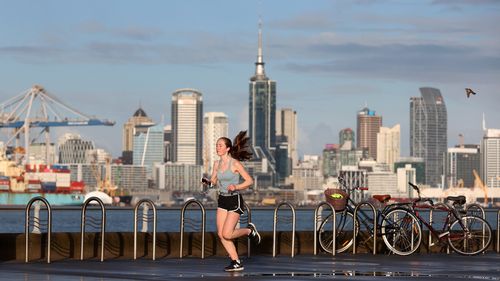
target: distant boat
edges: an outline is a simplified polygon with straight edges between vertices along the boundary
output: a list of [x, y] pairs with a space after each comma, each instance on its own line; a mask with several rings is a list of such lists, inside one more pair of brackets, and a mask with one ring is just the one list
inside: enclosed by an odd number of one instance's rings
[[[86, 194], [85, 193], [84, 201], [85, 201], [92, 197], [96, 197], [100, 199], [105, 205], [111, 205], [113, 202], [113, 198], [106, 193], [101, 191], [93, 191]], [[90, 203], [93, 204], [98, 204], [98, 203], [94, 201]]]

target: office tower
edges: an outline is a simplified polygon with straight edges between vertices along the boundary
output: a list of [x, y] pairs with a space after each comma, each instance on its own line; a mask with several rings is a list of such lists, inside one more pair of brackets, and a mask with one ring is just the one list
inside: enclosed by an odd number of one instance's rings
[[480, 170], [480, 158], [479, 145], [468, 144], [470, 145], [459, 145], [447, 149], [445, 183], [446, 187], [474, 187], [474, 176], [473, 171], [475, 170], [478, 174]]
[[295, 166], [298, 160], [298, 156], [297, 147], [298, 139], [297, 116], [297, 112], [290, 108], [283, 108], [278, 111], [276, 118], [276, 133], [277, 143], [280, 136], [282, 141], [284, 136], [288, 145], [288, 154], [293, 166]]
[[375, 112], [366, 107], [358, 112], [357, 117], [357, 148], [362, 149], [368, 149], [368, 156], [373, 159], [377, 159], [377, 133], [379, 133], [380, 128], [382, 125], [382, 117], [375, 114]]
[[414, 157], [420, 157], [424, 159], [425, 165], [425, 184], [435, 187], [442, 186], [445, 178], [442, 178], [443, 172], [444, 160], [447, 149], [447, 112], [444, 100], [439, 89], [425, 87], [420, 89], [421, 97], [410, 97], [410, 155]]
[[173, 136], [172, 157], [172, 161], [183, 164], [203, 165], [202, 156], [203, 112], [203, 108], [202, 93], [194, 89], [186, 89], [188, 88], [176, 90], [172, 95], [172, 108], [171, 112], [172, 116], [172, 132]]
[[355, 144], [354, 139], [354, 131], [350, 128], [344, 128], [346, 129], [342, 129], [339, 133], [339, 146], [342, 147], [346, 142], [350, 142], [350, 144], [353, 148]]
[[398, 124], [391, 128], [385, 127], [380, 127], [380, 131], [377, 135], [377, 162], [382, 163], [386, 163], [391, 167], [391, 171], [394, 171], [394, 162], [399, 159], [400, 155], [400, 125]]
[[202, 166], [200, 165], [185, 164], [175, 163], [167, 163], [155, 165], [156, 174], [156, 178], [155, 180], [158, 184], [158, 188], [162, 190], [184, 192], [195, 192], [197, 193], [202, 189], [200, 179], [202, 175]]
[[133, 164], [133, 144], [134, 136], [140, 133], [145, 133], [149, 127], [153, 126], [154, 124], [151, 118], [149, 118], [144, 110], [140, 106], [135, 112], [132, 117], [130, 117], [123, 127], [122, 146], [123, 144], [122, 159], [122, 164]]
[[87, 151], [94, 149], [94, 144], [90, 141], [83, 140], [80, 135], [67, 133], [60, 137], [58, 142], [59, 160], [59, 164], [82, 163], [88, 163], [92, 160], [87, 158]]
[[164, 138], [163, 125], [154, 125], [156, 126], [149, 127], [145, 133], [140, 133], [134, 136], [133, 159], [133, 165], [146, 166], [148, 174], [148, 178], [152, 179], [151, 178], [152, 169], [154, 164], [159, 163], [163, 163], [164, 157]]
[[412, 183], [421, 184], [423, 184], [425, 180], [425, 163], [423, 158], [417, 157], [400, 157], [399, 159], [395, 161], [394, 166], [394, 170], [396, 171], [400, 169], [405, 169], [408, 167], [415, 169], [415, 181], [412, 181]]
[[222, 112], [208, 112], [204, 114], [203, 123], [203, 168], [205, 173], [209, 175], [211, 174], [214, 161], [219, 159], [216, 149], [216, 144], [217, 140], [221, 137], [229, 137], [228, 134], [228, 118], [226, 114]]
[[339, 163], [340, 165], [339, 154], [339, 146], [335, 144], [326, 144], [324, 149], [323, 150], [323, 156], [322, 154], [323, 162], [323, 177], [327, 178], [328, 177], [336, 177], [338, 174], [339, 169], [340, 171]]
[[500, 188], [500, 129], [487, 129], [483, 138], [481, 142], [481, 160], [482, 180], [487, 187], [492, 188]]
[[254, 147], [260, 147], [265, 151], [270, 151], [275, 147], [276, 123], [276, 82], [269, 79], [265, 74], [263, 57], [262, 42], [262, 33], [261, 26], [259, 23], [258, 44], [258, 52], [256, 66], [255, 75], [251, 77], [249, 84], [249, 136]]
[[171, 125], [166, 125], [164, 128], [164, 154], [164, 161], [165, 163], [170, 162], [172, 162], [172, 137], [173, 139], [172, 133], [172, 129]]

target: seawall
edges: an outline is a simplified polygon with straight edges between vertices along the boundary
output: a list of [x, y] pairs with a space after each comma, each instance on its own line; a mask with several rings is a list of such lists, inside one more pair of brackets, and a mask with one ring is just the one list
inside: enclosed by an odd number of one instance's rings
[[[129, 232], [105, 233], [104, 259], [134, 259], [134, 234]], [[80, 233], [52, 233], [51, 261], [70, 259], [80, 260]], [[25, 256], [25, 234], [2, 233], [0, 237], [0, 260], [5, 261], [15, 260], [24, 262]], [[171, 258], [179, 258], [180, 242], [180, 232], [173, 233], [168, 232], [164, 233], [157, 233], [156, 259]], [[47, 247], [47, 233], [40, 234], [29, 234], [29, 261], [46, 259]], [[183, 246], [183, 257], [201, 257], [201, 233], [184, 233]], [[84, 259], [100, 259], [100, 233], [86, 233], [84, 237]], [[295, 249], [295, 255], [308, 254], [313, 254], [314, 237], [312, 231], [296, 232]], [[215, 233], [210, 232], [205, 234], [205, 257], [216, 256], [228, 256]], [[273, 255], [273, 232], [261, 232], [263, 242], [259, 245], [250, 245], [250, 255]], [[152, 233], [138, 233], [137, 252], [137, 257], [143, 259], [152, 259]], [[277, 232], [277, 254], [291, 256], [291, 232]], [[420, 249], [416, 252], [425, 253], [446, 253], [446, 246], [434, 245], [428, 251], [428, 232], [424, 232]], [[236, 243], [240, 256], [248, 256], [247, 238], [239, 238]], [[371, 253], [373, 244], [371, 240], [365, 244], [360, 238], [357, 249], [357, 253]], [[377, 239], [377, 254], [386, 254], [387, 250], [381, 238]], [[496, 232], [494, 232], [492, 242], [489, 247], [488, 251], [494, 251], [496, 247]], [[342, 254], [352, 254], [352, 249], [347, 253]], [[321, 252], [319, 245], [317, 250]]]

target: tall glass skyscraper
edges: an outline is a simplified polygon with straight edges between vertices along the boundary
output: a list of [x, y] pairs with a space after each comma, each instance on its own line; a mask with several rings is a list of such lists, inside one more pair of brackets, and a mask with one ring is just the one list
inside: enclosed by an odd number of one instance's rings
[[357, 117], [357, 139], [356, 143], [358, 149], [367, 149], [369, 155], [373, 160], [377, 159], [377, 135], [379, 132], [382, 125], [382, 117], [375, 114], [376, 112], [366, 107], [358, 112]]
[[264, 150], [270, 150], [275, 147], [276, 143], [275, 139], [276, 133], [276, 82], [269, 79], [265, 74], [262, 47], [262, 31], [261, 26], [259, 23], [258, 42], [258, 51], [255, 75], [251, 77], [249, 85], [249, 136], [254, 147], [260, 147]]
[[171, 112], [172, 118], [172, 162], [184, 164], [202, 165], [202, 147], [203, 125], [203, 110], [202, 93], [194, 89], [178, 89], [172, 95], [172, 108]]
[[423, 157], [425, 164], [425, 184], [435, 187], [440, 186], [444, 183], [443, 172], [444, 163], [447, 150], [447, 112], [445, 103], [439, 89], [426, 87], [420, 88], [421, 97], [410, 97], [410, 155], [414, 157]]

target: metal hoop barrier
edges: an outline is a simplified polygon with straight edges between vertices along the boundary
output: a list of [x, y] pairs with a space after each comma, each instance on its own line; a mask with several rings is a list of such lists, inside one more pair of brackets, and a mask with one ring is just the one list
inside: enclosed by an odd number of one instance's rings
[[[444, 211], [449, 211], [450, 207], [450, 206], [444, 203], [440, 202], [436, 203], [434, 203], [434, 205], [430, 208], [429, 215], [429, 223], [431, 226], [434, 222], [433, 215], [434, 217], [434, 210], [436, 209], [440, 209]], [[430, 252], [431, 246], [433, 246], [435, 245], [432, 240], [432, 234], [430, 230], [429, 229], [428, 241], [427, 250], [429, 254]], [[450, 248], [448, 244], [447, 246], [447, 254], [451, 253], [450, 252]]]
[[273, 257], [277, 256], [276, 255], [276, 251], [277, 231], [277, 220], [278, 222], [277, 214], [278, 210], [283, 206], [287, 206], [291, 209], [292, 215], [292, 236], [291, 251], [291, 255], [292, 259], [294, 257], [295, 247], [295, 238], [296, 220], [296, 216], [295, 209], [293, 205], [287, 202], [282, 202], [276, 207], [274, 211], [273, 230]]
[[185, 212], [188, 205], [194, 204], [198, 205], [200, 208], [201, 213], [202, 217], [202, 231], [201, 252], [201, 258], [204, 259], [205, 241], [206, 218], [206, 214], [205, 209], [202, 203], [199, 201], [195, 199], [191, 199], [184, 204], [181, 210], [180, 231], [180, 248], [179, 257], [183, 259], [183, 247], [185, 220]]
[[481, 205], [474, 203], [473, 204], [469, 204], [467, 205], [465, 211], [466, 209], [466, 213], [469, 213], [469, 210], [472, 209], [479, 209], [480, 213], [481, 211], [481, 216], [484, 220], [486, 218], [484, 209]]
[[[31, 199], [28, 203], [25, 210], [25, 263], [29, 263], [29, 230], [30, 214], [30, 210], [32, 206], [35, 202], [40, 201], [44, 203], [47, 209], [47, 263], [51, 263], [51, 243], [52, 221], [52, 210], [50, 205], [48, 201], [44, 198], [40, 196], [38, 196]], [[35, 227], [39, 227], [40, 221], [39, 217], [35, 215], [34, 222]]]
[[101, 223], [100, 225], [101, 231], [100, 235], [101, 239], [100, 262], [104, 261], [104, 252], [105, 236], [106, 214], [105, 207], [102, 201], [97, 197], [89, 197], [84, 203], [82, 207], [81, 222], [81, 227], [80, 256], [80, 260], [84, 260], [84, 239], [86, 220], [86, 211], [88, 206], [92, 201], [96, 201], [100, 205], [101, 213]]
[[[249, 206], [245, 201], [244, 204], [244, 205], [246, 209], [247, 215], [247, 222], [250, 223], [251, 223], [251, 210]], [[249, 236], [248, 235], [247, 242], [247, 257], [250, 257], [251, 253], [251, 240]]]
[[318, 215], [320, 208], [325, 205], [329, 207], [330, 208], [332, 212], [331, 216], [332, 216], [332, 248], [332, 256], [335, 256], [336, 252], [336, 212], [333, 206], [329, 203], [325, 201], [319, 203], [314, 212], [314, 248], [313, 246], [314, 255], [317, 255], [318, 233], [318, 221], [321, 221], [321, 216]]
[[372, 210], [373, 214], [373, 255], [377, 254], [376, 253], [377, 230], [377, 212], [375, 208], [371, 203], [367, 202], [361, 202], [355, 207], [353, 217], [354, 215], [353, 232], [353, 254], [356, 254], [356, 238], [358, 233], [357, 232], [356, 225], [358, 225], [358, 223], [357, 214], [361, 206], [365, 205], [369, 206]]
[[[149, 205], [153, 210], [153, 217], [152, 215], [153, 223], [153, 236], [152, 260], [155, 260], [156, 254], [156, 241], [157, 219], [157, 210], [155, 205], [153, 201], [149, 199], [141, 199], [136, 205], [134, 211], [134, 260], [138, 259], [137, 258], [137, 249], [138, 215], [138, 210], [141, 205], [144, 205], [143, 214], [142, 213], [143, 222], [146, 226], [145, 231], [147, 231], [147, 225], [150, 221], [147, 213], [147, 206]], [[147, 244], [144, 246], [147, 247]]]
[[497, 234], [496, 249], [497, 253], [500, 253], [500, 209], [497, 213]]

